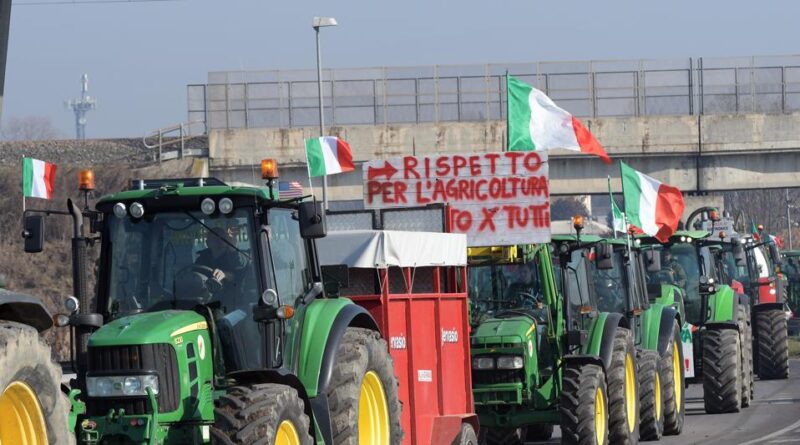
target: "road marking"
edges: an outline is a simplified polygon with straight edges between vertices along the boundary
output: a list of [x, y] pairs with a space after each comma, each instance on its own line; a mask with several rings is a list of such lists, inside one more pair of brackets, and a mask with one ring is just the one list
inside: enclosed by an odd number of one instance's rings
[[738, 445], [749, 445], [758, 443], [762, 443], [768, 439], [772, 438], [777, 437], [798, 427], [800, 427], [800, 421], [798, 421], [780, 430], [774, 432], [765, 436], [746, 442], [741, 443]]

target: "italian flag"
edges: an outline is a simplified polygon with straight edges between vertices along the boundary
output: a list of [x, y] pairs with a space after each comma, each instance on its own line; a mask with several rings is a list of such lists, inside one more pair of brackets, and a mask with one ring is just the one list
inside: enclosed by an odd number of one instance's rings
[[23, 188], [23, 196], [47, 199], [51, 199], [54, 188], [56, 169], [56, 165], [36, 159], [28, 158], [23, 158], [22, 166], [23, 170], [22, 182]]
[[676, 230], [685, 206], [681, 192], [678, 188], [664, 184], [628, 166], [624, 162], [620, 162], [622, 185], [626, 216], [629, 223], [639, 228], [645, 233], [654, 237], [662, 242], [667, 242], [672, 234]]
[[508, 108], [507, 113], [508, 147], [509, 151], [547, 150], [561, 148], [597, 155], [607, 164], [611, 164], [611, 160], [601, 145], [579, 120], [558, 106], [541, 91], [508, 75], [507, 77], [507, 100]]
[[328, 175], [352, 171], [355, 169], [352, 158], [352, 153], [349, 145], [344, 141], [336, 137], [331, 137], [324, 137], [309, 139], [305, 139], [305, 144], [309, 173], [311, 177], [323, 176]]

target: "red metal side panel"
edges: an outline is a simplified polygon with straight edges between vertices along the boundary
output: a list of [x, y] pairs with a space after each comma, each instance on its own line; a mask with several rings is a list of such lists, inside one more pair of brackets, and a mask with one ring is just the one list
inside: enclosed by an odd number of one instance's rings
[[462, 315], [466, 310], [466, 299], [451, 298], [453, 299], [442, 299], [439, 303], [439, 315], [441, 351], [441, 375], [446, 378], [441, 378], [443, 398], [441, 414], [447, 415], [467, 413], [471, 412], [471, 391], [467, 391], [465, 387], [470, 382], [471, 374], [467, 372], [465, 363], [469, 363], [469, 335]]
[[433, 424], [433, 418], [439, 415], [439, 394], [438, 387], [440, 383], [437, 371], [438, 364], [437, 349], [437, 341], [435, 303], [433, 299], [422, 299], [414, 298], [411, 303], [408, 320], [409, 324], [409, 344], [412, 360], [413, 369], [410, 378], [411, 396], [417, 427], [415, 429], [413, 443], [419, 445], [425, 444], [430, 441]]

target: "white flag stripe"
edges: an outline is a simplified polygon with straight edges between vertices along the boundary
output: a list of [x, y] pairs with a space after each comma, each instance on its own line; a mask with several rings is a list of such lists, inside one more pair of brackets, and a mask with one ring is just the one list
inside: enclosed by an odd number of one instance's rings
[[42, 198], [47, 199], [48, 197], [47, 189], [45, 181], [45, 162], [43, 161], [34, 159], [32, 162], [33, 170], [32, 197]]
[[641, 229], [646, 233], [651, 234], [658, 234], [659, 228], [656, 224], [655, 218], [656, 212], [656, 201], [658, 197], [658, 191], [661, 183], [637, 171], [639, 178], [641, 187], [641, 191], [639, 207], [639, 217], [642, 225]]
[[321, 144], [322, 152], [325, 164], [326, 175], [334, 174], [343, 172], [338, 160], [338, 143], [336, 137], [323, 137], [321, 140]]
[[540, 90], [532, 88], [529, 98], [529, 105], [531, 110], [530, 133], [537, 150], [548, 150], [554, 148], [562, 148], [579, 151], [580, 147], [572, 123], [572, 115], [559, 107], [547, 96]]

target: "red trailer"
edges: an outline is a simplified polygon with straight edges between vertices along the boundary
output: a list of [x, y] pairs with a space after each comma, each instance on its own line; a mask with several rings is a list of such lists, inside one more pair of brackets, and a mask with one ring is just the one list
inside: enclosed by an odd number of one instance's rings
[[369, 230], [330, 232], [327, 237], [317, 240], [325, 283], [338, 282], [340, 286], [339, 296], [347, 297], [369, 310], [378, 323], [383, 335], [387, 340], [399, 383], [399, 395], [403, 404], [402, 423], [405, 434], [403, 444], [413, 445], [477, 443], [478, 421], [474, 413], [471, 386], [468, 304], [466, 286], [466, 237], [460, 234]]

